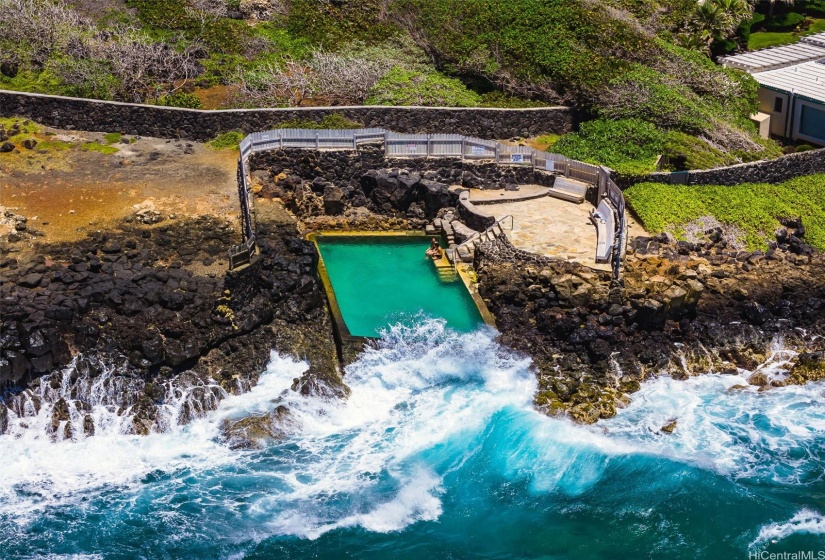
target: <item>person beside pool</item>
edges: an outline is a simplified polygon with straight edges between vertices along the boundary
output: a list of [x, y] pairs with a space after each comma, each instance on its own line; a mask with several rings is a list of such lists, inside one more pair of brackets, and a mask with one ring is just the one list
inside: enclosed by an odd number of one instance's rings
[[437, 259], [441, 257], [441, 248], [436, 238], [432, 237], [429, 249], [426, 252], [426, 256], [432, 259]]

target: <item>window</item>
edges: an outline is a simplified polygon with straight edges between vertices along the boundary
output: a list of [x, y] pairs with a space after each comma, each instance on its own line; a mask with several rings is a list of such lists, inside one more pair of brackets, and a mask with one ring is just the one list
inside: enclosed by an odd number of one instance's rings
[[782, 113], [783, 105], [783, 98], [782, 98], [778, 96], [774, 98], [774, 112], [777, 113]]
[[813, 139], [825, 142], [825, 110], [812, 107], [808, 105], [802, 105], [802, 111], [800, 119], [799, 132]]

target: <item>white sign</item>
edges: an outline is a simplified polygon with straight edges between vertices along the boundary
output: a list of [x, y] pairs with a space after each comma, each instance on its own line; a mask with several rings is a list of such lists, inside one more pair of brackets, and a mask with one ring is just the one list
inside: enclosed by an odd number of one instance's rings
[[417, 147], [419, 147], [415, 144], [407, 144], [407, 148], [408, 152], [413, 153], [417, 152]]
[[523, 154], [511, 154], [511, 158], [510, 158], [512, 163], [523, 163]]
[[480, 146], [471, 146], [471, 154], [474, 155], [484, 155], [485, 151], [484, 147]]
[[552, 160], [547, 160], [546, 163], [546, 170], [549, 171], [555, 171], [555, 162]]

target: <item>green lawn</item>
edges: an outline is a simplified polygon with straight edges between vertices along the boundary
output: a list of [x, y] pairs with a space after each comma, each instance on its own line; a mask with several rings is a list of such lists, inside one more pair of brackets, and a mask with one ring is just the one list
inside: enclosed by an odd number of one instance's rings
[[791, 44], [797, 42], [802, 36], [825, 31], [825, 19], [814, 19], [813, 23], [807, 31], [800, 33], [795, 31], [781, 32], [756, 32], [752, 33], [748, 42], [748, 50], [754, 50], [776, 46]]
[[627, 202], [646, 230], [652, 233], [671, 232], [678, 237], [684, 226], [692, 221], [705, 216], [712, 216], [724, 224], [735, 225], [744, 232], [743, 241], [749, 250], [764, 249], [776, 230], [782, 226], [777, 219], [785, 217], [801, 217], [806, 229], [805, 241], [821, 250], [825, 250], [825, 173], [797, 178], [777, 185], [767, 184], [745, 184], [733, 186], [689, 186], [652, 183], [641, 183], [633, 186], [624, 192]]
[[823, 19], [815, 19], [809, 30], [807, 34], [817, 33], [825, 31], [825, 18]]
[[756, 50], [764, 48], [785, 45], [794, 43], [798, 41], [799, 37], [792, 32], [756, 32], [751, 34], [748, 44], [748, 50]]

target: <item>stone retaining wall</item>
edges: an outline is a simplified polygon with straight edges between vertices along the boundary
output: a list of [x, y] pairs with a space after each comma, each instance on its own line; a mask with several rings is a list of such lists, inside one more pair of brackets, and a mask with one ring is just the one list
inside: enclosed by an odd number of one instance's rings
[[483, 231], [494, 225], [496, 221], [495, 216], [479, 208], [470, 201], [469, 191], [464, 190], [459, 193], [459, 198], [457, 208], [458, 215], [461, 221], [475, 231]]
[[278, 173], [285, 172], [299, 176], [303, 180], [312, 181], [319, 177], [340, 186], [358, 187], [360, 179], [366, 170], [402, 169], [421, 174], [424, 178], [450, 185], [459, 185], [470, 188], [501, 189], [508, 185], [533, 184], [552, 187], [555, 181], [554, 174], [530, 167], [499, 165], [492, 163], [476, 163], [458, 158], [386, 158], [382, 147], [368, 144], [361, 146], [357, 152], [349, 150], [323, 151], [289, 148], [256, 153], [249, 157], [249, 171], [268, 170]]
[[553, 263], [566, 262], [558, 258], [550, 257], [529, 252], [515, 247], [507, 237], [499, 237], [492, 241], [485, 241], [480, 243], [475, 253], [475, 261], [474, 266], [477, 270], [481, 268], [485, 262], [490, 263], [512, 263], [531, 264], [541, 266], [549, 265]]
[[765, 160], [706, 170], [689, 171], [685, 180], [685, 173], [655, 173], [645, 176], [634, 177], [614, 176], [614, 180], [623, 190], [634, 184], [644, 182], [673, 183], [695, 185], [733, 185], [745, 183], [778, 183], [802, 176], [817, 173], [825, 173], [825, 148], [816, 150], [791, 154], [770, 160]]
[[440, 133], [445, 131], [488, 139], [535, 136], [540, 133], [562, 134], [570, 131], [573, 123], [572, 109], [565, 107], [531, 108], [525, 109], [396, 107], [369, 106], [234, 110], [206, 111], [43, 95], [0, 90], [0, 116], [16, 116], [29, 118], [45, 125], [58, 128], [107, 132], [121, 132], [127, 134], [206, 141], [226, 131], [239, 130], [247, 133], [275, 128], [284, 123], [317, 122], [329, 115], [338, 115], [367, 127], [380, 127], [402, 133]]

